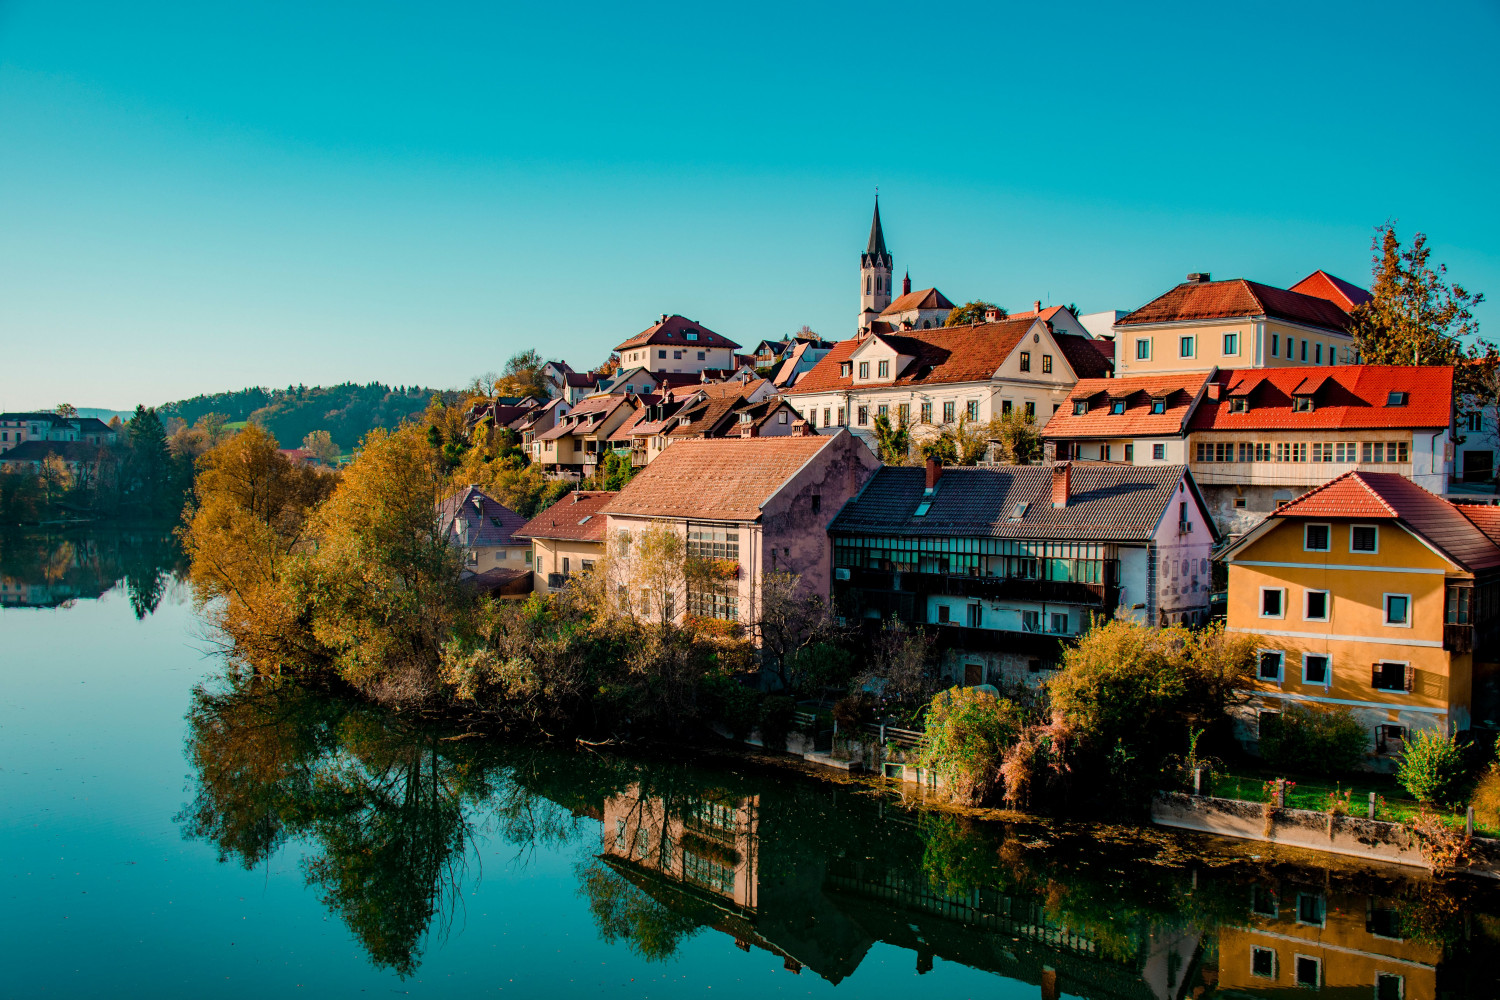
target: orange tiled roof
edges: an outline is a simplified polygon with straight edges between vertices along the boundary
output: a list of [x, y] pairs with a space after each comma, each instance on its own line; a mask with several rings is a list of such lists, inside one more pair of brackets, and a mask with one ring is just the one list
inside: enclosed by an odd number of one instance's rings
[[[1138, 376], [1119, 378], [1096, 378], [1081, 380], [1075, 385], [1066, 402], [1049, 420], [1041, 434], [1046, 439], [1103, 438], [1121, 436], [1173, 436], [1182, 434], [1194, 400], [1199, 397], [1210, 377], [1206, 372], [1198, 374]], [[1111, 402], [1124, 399], [1126, 406], [1123, 414], [1111, 414]], [[1074, 414], [1074, 403], [1087, 400], [1091, 406], [1086, 414]], [[1152, 402], [1157, 399], [1165, 399], [1165, 412], [1152, 414]]]
[[[878, 335], [900, 353], [914, 358], [892, 383], [875, 383], [861, 388], [916, 387], [936, 384], [985, 381], [992, 377], [1020, 342], [1034, 321], [1023, 320], [909, 331]], [[852, 375], [840, 375], [840, 367], [865, 340], [841, 341], [809, 371], [802, 375], [788, 395], [855, 389]]]
[[1346, 312], [1352, 312], [1359, 305], [1372, 299], [1371, 292], [1321, 270], [1317, 270], [1291, 287], [1290, 291], [1325, 299], [1332, 302]]
[[[614, 350], [619, 351], [647, 345], [671, 345], [687, 348], [729, 348], [737, 350], [740, 345], [695, 322], [674, 314], [664, 318], [645, 330], [617, 346]], [[689, 332], [698, 335], [696, 340], [687, 340]]]
[[935, 288], [926, 288], [901, 295], [881, 312], [880, 316], [889, 316], [912, 310], [923, 309], [952, 309], [954, 304]]
[[734, 438], [678, 441], [662, 452], [651, 464], [639, 472], [607, 507], [606, 513], [652, 517], [674, 517], [750, 521], [759, 520], [761, 507], [810, 460], [840, 435]]
[[1262, 316], [1268, 316], [1340, 332], [1348, 332], [1349, 318], [1345, 311], [1326, 299], [1241, 279], [1223, 281], [1187, 282], [1181, 284], [1117, 321], [1117, 326]]
[[[1192, 417], [1190, 431], [1220, 431], [1282, 429], [1376, 429], [1447, 428], [1451, 422], [1453, 399], [1453, 368], [1449, 366], [1391, 366], [1363, 365], [1229, 370], [1219, 372], [1211, 389]], [[1294, 395], [1312, 395], [1314, 410], [1299, 412], [1292, 409]], [[1248, 412], [1230, 413], [1228, 398], [1245, 396], [1249, 401]], [[1388, 396], [1394, 390], [1408, 393], [1406, 405], [1387, 406]]]
[[602, 542], [605, 538], [606, 517], [601, 512], [616, 495], [618, 491], [575, 491], [557, 501], [513, 533], [517, 537]]

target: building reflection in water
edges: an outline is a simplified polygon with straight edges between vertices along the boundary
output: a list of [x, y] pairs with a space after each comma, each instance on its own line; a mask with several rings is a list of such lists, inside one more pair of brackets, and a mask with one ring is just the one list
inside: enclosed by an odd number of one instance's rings
[[138, 619], [155, 611], [171, 583], [186, 572], [182, 552], [169, 527], [115, 528], [78, 529], [58, 531], [0, 530], [0, 608], [63, 608], [78, 600], [96, 600], [122, 582]]

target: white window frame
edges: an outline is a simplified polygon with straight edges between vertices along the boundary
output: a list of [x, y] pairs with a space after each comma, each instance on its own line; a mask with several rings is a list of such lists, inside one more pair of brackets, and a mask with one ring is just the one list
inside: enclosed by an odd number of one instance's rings
[[1264, 648], [1256, 650], [1255, 670], [1255, 676], [1258, 681], [1272, 682], [1273, 678], [1264, 677], [1261, 672], [1261, 665], [1262, 657], [1266, 654], [1275, 654], [1278, 658], [1278, 664], [1277, 675], [1273, 682], [1279, 685], [1284, 684], [1286, 655], [1285, 650]]
[[[1240, 334], [1236, 331], [1232, 332], [1227, 332], [1223, 334], [1224, 343], [1223, 356], [1228, 357], [1237, 357], [1240, 353]], [[1234, 338], [1233, 343], [1233, 350], [1229, 349], [1229, 342], [1230, 338]]]
[[[1379, 539], [1380, 535], [1379, 525], [1371, 524], [1351, 524], [1349, 531], [1349, 550], [1351, 554], [1368, 555], [1378, 555], [1380, 547]], [[1375, 532], [1375, 548], [1371, 550], [1359, 550], [1354, 548], [1354, 531], [1358, 528], [1369, 528]]]
[[[1333, 659], [1331, 653], [1317, 653], [1304, 651], [1302, 655], [1302, 684], [1312, 686], [1319, 686], [1330, 688], [1332, 684], [1333, 672]], [[1309, 657], [1320, 657], [1326, 661], [1323, 681], [1315, 682], [1308, 679], [1307, 662]]]
[[1397, 996], [1403, 1000], [1405, 997], [1405, 978], [1402, 974], [1383, 971], [1377, 971], [1375, 975], [1375, 981], [1374, 985], [1376, 998], [1380, 997], [1380, 981], [1384, 978], [1396, 979], [1397, 983]]
[[1185, 335], [1179, 337], [1179, 357], [1182, 359], [1191, 359], [1196, 358], [1196, 335]]
[[[1310, 552], [1326, 553], [1331, 552], [1332, 538], [1332, 528], [1331, 523], [1321, 522], [1308, 522], [1303, 524], [1303, 551]], [[1326, 529], [1327, 547], [1322, 549], [1316, 549], [1308, 547], [1308, 530], [1313, 527], [1322, 527]]]
[[[1331, 617], [1331, 591], [1326, 590], [1304, 589], [1303, 621], [1328, 622]], [[1308, 612], [1308, 596], [1315, 593], [1325, 594], [1324, 616], [1320, 618], [1310, 616]]]
[[[1292, 981], [1295, 986], [1306, 988], [1310, 985], [1311, 988], [1321, 990], [1324, 982], [1323, 971], [1323, 965], [1321, 957], [1302, 954], [1295, 954], [1294, 959], [1294, 964], [1292, 972]], [[1303, 960], [1312, 961], [1316, 970], [1315, 977], [1316, 981], [1311, 984], [1304, 984], [1298, 978], [1297, 964]]]
[[1140, 338], [1135, 341], [1135, 360], [1151, 360], [1151, 338]]
[[[1410, 593], [1389, 592], [1382, 595], [1382, 624], [1386, 627], [1413, 628], [1414, 604]], [[1400, 597], [1406, 599], [1407, 620], [1403, 623], [1397, 623], [1389, 621], [1389, 607], [1388, 600], [1392, 597]]]
[[[1253, 945], [1251, 949], [1249, 972], [1253, 978], [1274, 980], [1278, 978], [1278, 971], [1279, 961], [1276, 949]], [[1269, 974], [1265, 975], [1255, 972], [1255, 958], [1257, 952], [1269, 953], [1271, 957], [1271, 970]]]
[[[1327, 905], [1321, 893], [1314, 893], [1298, 892], [1293, 913], [1295, 922], [1299, 925], [1305, 926], [1326, 927]], [[1318, 900], [1320, 919], [1315, 922], [1303, 920], [1301, 903], [1304, 898], [1312, 898]]]
[[[1287, 589], [1283, 587], [1275, 587], [1263, 586], [1259, 588], [1258, 609], [1258, 618], [1282, 620], [1286, 618], [1286, 601]], [[1281, 595], [1280, 605], [1280, 613], [1274, 615], [1265, 613], [1264, 594], [1268, 591], [1276, 591]]]

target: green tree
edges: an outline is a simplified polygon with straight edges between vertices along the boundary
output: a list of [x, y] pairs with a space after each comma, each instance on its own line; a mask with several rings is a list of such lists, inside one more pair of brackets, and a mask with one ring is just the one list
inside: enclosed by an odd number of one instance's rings
[[934, 698], [926, 716], [926, 741], [921, 752], [922, 766], [936, 770], [954, 794], [972, 804], [980, 804], [990, 799], [1000, 786], [1000, 768], [1006, 753], [1015, 742], [1027, 720], [1020, 707], [987, 691], [966, 687], [941, 692]]
[[304, 437], [302, 443], [303, 448], [322, 466], [331, 467], [337, 462], [341, 449], [333, 440], [329, 432], [324, 429], [311, 432]]
[[1002, 464], [1033, 464], [1039, 460], [1042, 452], [1040, 434], [1034, 416], [1015, 410], [993, 417], [985, 428], [983, 436], [987, 446], [990, 441], [996, 442], [996, 460]]
[[1000, 319], [1005, 319], [1007, 311], [992, 303], [981, 300], [972, 300], [952, 310], [948, 315], [945, 325], [950, 327], [985, 322], [985, 316], [988, 311], [997, 310]]
[[1429, 804], [1450, 805], [1458, 802], [1467, 771], [1462, 748], [1453, 736], [1433, 730], [1422, 729], [1414, 732], [1407, 741], [1398, 762], [1396, 777], [1409, 793], [1420, 802]]
[[72, 418], [77, 416], [77, 409], [72, 404], [66, 403], [61, 403], [55, 407], [54, 412], [58, 415], [67, 418]]
[[138, 484], [140, 498], [148, 508], [156, 509], [169, 501], [173, 488], [173, 466], [164, 427], [155, 409], [138, 405], [129, 425], [130, 470]]
[[515, 396], [547, 399], [549, 393], [544, 371], [546, 362], [538, 352], [531, 348], [513, 355], [507, 362], [502, 374], [494, 386], [500, 395], [510, 397]]
[[889, 465], [902, 465], [910, 463], [910, 433], [905, 423], [895, 427], [887, 414], [881, 413], [876, 416], [873, 427], [877, 440], [877, 453], [882, 462]]

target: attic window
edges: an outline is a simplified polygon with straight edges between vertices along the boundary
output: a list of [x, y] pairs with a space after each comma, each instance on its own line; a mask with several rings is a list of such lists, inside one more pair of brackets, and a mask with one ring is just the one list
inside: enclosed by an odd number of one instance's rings
[[1402, 406], [1406, 406], [1409, 399], [1409, 393], [1402, 391], [1392, 391], [1388, 393], [1386, 405], [1391, 407]]
[[928, 512], [932, 504], [932, 500], [924, 500], [920, 502], [915, 511], [914, 516], [919, 517], [925, 516]]
[[579, 526], [580, 525], [584, 524], [591, 519], [592, 515], [587, 515], [578, 521]]
[[1016, 504], [1014, 508], [1013, 519], [1019, 519], [1023, 518], [1029, 506], [1029, 502], [1021, 502]]
[[1155, 414], [1164, 414], [1166, 405], [1165, 399], [1161, 398], [1157, 398], [1152, 401], [1150, 413]]
[[1299, 396], [1294, 398], [1292, 408], [1293, 412], [1312, 412], [1314, 409], [1314, 402], [1311, 396]]
[[1248, 399], [1244, 397], [1236, 397], [1230, 399], [1228, 409], [1230, 413], [1245, 413], [1249, 411]]
[[1073, 411], [1074, 415], [1086, 415], [1089, 409], [1089, 404], [1087, 400], [1076, 400], [1073, 405]]
[[840, 364], [840, 377], [847, 377], [851, 374], [852, 366], [852, 362], [845, 362]]
[[1114, 415], [1119, 415], [1124, 413], [1126, 408], [1126, 404], [1124, 400], [1114, 400], [1110, 406], [1110, 413]]
[[696, 341], [698, 338], [698, 333], [690, 331], [685, 334], [686, 339], [690, 341]]

